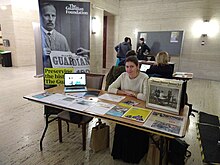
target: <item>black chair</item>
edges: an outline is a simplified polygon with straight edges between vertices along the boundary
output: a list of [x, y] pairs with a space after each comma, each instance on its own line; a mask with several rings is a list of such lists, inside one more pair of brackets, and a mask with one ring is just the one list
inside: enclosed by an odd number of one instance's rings
[[[58, 114], [58, 124], [59, 138], [59, 142], [62, 142], [62, 120], [67, 122], [67, 132], [69, 132], [69, 123], [79, 124], [78, 125], [78, 127], [82, 126], [82, 136], [83, 150], [87, 149], [86, 148], [86, 126], [93, 118], [94, 117], [90, 117], [74, 113], [70, 114], [72, 112], [62, 111], [62, 112]], [[102, 89], [102, 85], [103, 81], [105, 75], [100, 74], [96, 74], [88, 73], [86, 74], [87, 88], [97, 89], [100, 90]]]

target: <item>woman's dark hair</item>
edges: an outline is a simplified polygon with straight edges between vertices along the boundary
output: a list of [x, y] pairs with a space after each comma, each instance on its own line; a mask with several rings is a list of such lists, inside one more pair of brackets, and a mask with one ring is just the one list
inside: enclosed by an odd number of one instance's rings
[[128, 62], [133, 62], [137, 67], [139, 65], [138, 60], [139, 59], [135, 56], [129, 56], [128, 58], [127, 56], [125, 63]]
[[130, 37], [125, 37], [124, 40], [124, 42], [126, 42], [130, 41], [129, 43], [131, 47], [132, 46], [131, 41], [131, 39]]
[[144, 38], [143, 38], [138, 39], [144, 42]]
[[132, 56], [136, 56], [137, 55], [135, 51], [134, 50], [130, 50], [126, 53], [126, 57]]
[[129, 37], [125, 37], [124, 40], [124, 42], [127, 42], [130, 38]]

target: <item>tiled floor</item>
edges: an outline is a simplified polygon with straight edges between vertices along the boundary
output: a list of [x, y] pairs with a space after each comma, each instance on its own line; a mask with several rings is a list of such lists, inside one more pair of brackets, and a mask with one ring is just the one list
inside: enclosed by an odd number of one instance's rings
[[[89, 146], [90, 129], [88, 128], [87, 147], [86, 151], [82, 151], [81, 129], [72, 123], [70, 126], [70, 132], [63, 131], [63, 144], [58, 142], [57, 122], [51, 123], [43, 143], [43, 152], [40, 152], [39, 147], [39, 142], [44, 126], [44, 122], [43, 109], [42, 105], [30, 102], [22, 98], [23, 96], [43, 89], [43, 85], [42, 78], [34, 78], [35, 72], [35, 67], [12, 67], [10, 68], [0, 67], [0, 118], [0, 165], [30, 165], [34, 164], [47, 165], [53, 164], [58, 165], [96, 165], [100, 164], [111, 165], [126, 165], [128, 164], [118, 160], [117, 161], [113, 160], [110, 154], [111, 148], [105, 150], [97, 153], [92, 152]], [[187, 91], [189, 98], [189, 102], [193, 104], [194, 109], [214, 114], [220, 116], [220, 82], [205, 80], [193, 79], [188, 82], [188, 87]], [[200, 165], [202, 163], [199, 145], [196, 134], [195, 124], [197, 120], [196, 117], [190, 117], [190, 122], [188, 131], [185, 139], [190, 145], [189, 149], [191, 150], [192, 154], [186, 164], [189, 165]], [[111, 136], [110, 147], [112, 144], [114, 129], [114, 124], [110, 123], [111, 127]], [[89, 126], [91, 129], [97, 119], [94, 119]], [[139, 164], [145, 164], [144, 158]]]

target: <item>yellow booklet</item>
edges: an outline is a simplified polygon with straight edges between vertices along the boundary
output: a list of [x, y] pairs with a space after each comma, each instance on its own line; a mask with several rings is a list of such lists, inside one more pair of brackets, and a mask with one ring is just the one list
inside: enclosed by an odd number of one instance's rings
[[147, 119], [150, 114], [151, 114], [152, 110], [143, 108], [135, 107], [131, 107], [122, 117], [131, 119], [136, 121], [143, 122]]

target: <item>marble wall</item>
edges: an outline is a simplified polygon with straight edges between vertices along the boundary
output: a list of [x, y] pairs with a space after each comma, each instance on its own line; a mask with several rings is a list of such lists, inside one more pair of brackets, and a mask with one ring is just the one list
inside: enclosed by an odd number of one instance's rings
[[[194, 73], [194, 77], [198, 78], [216, 80], [220, 81], [220, 78], [217, 73], [220, 71], [220, 35], [219, 31], [215, 36], [209, 36], [205, 39], [206, 41], [204, 46], [200, 45], [202, 40], [201, 35], [195, 36], [193, 29], [195, 22], [207, 19], [211, 21], [217, 21], [218, 27], [220, 23], [220, 1], [216, 0], [147, 0], [120, 0], [120, 7], [119, 20], [118, 24], [120, 31], [119, 36], [119, 40], [122, 40], [124, 36], [131, 35], [134, 47], [136, 44], [136, 36], [135, 31], [157, 31], [184, 30], [184, 38], [182, 50], [182, 53], [179, 58], [171, 58], [177, 64], [175, 69], [181, 71], [192, 72]], [[202, 27], [198, 27], [198, 31]]]
[[[108, 12], [107, 49], [107, 68], [110, 68], [115, 62], [115, 57], [114, 46], [123, 40], [125, 36], [130, 36], [132, 39], [133, 49], [136, 49], [138, 31], [151, 31], [184, 30], [184, 40], [182, 50], [182, 54], [178, 57], [172, 57], [172, 61], [176, 63], [175, 71], [185, 71], [194, 73], [194, 77], [203, 79], [220, 80], [220, 78], [217, 73], [220, 71], [220, 35], [219, 31], [215, 36], [205, 38], [205, 45], [201, 47], [202, 36], [195, 36], [192, 29], [196, 21], [208, 19], [209, 21], [216, 20], [219, 27], [220, 22], [220, 0], [135, 0], [90, 0], [91, 4], [91, 16], [96, 16], [100, 19], [99, 23], [100, 29], [99, 34], [91, 34], [91, 72], [98, 72], [102, 69], [103, 61], [102, 57], [103, 53], [103, 17]], [[11, 50], [12, 54], [13, 66], [18, 66], [35, 65], [35, 53], [32, 22], [39, 22], [38, 9], [37, 0], [27, 1], [29, 0], [24, 0], [17, 2], [12, 0], [12, 4], [8, 5], [6, 10], [0, 10], [0, 22], [2, 26], [2, 34], [4, 39], [10, 39], [11, 47], [4, 47], [5, 50]], [[18, 5], [24, 3], [29, 5]], [[0, 6], [2, 5], [0, 1]]]
[[[4, 50], [8, 50], [12, 51], [12, 62], [13, 66], [22, 66], [35, 65], [35, 58], [34, 37], [33, 39], [34, 34], [32, 24], [32, 22], [37, 22], [39, 21], [38, 10], [37, 0], [31, 1], [26, 0], [25, 0], [18, 1], [7, 1], [9, 2], [4, 1], [0, 2], [0, 21], [2, 29], [2, 35], [3, 39], [9, 39], [10, 43], [10, 47], [3, 47]], [[4, 6], [4, 9], [2, 9], [2, 6]]]
[[100, 27], [100, 31], [99, 31], [95, 34], [91, 34], [91, 53], [90, 51], [91, 59], [90, 68], [91, 72], [96, 72], [100, 73], [102, 72], [103, 60], [103, 30], [104, 16], [107, 16], [108, 21], [107, 22], [107, 26], [106, 55], [106, 67], [109, 68], [115, 63], [114, 48], [114, 46], [118, 39], [117, 36], [118, 36], [117, 31], [117, 17], [119, 13], [119, 0], [110, 0], [112, 1], [104, 0], [91, 0], [91, 16], [94, 16], [98, 18], [98, 26]]

